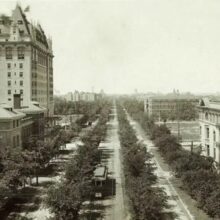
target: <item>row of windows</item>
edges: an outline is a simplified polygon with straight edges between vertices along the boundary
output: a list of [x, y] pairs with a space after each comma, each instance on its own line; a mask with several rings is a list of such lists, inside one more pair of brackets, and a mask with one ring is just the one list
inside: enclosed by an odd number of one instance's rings
[[14, 120], [13, 123], [13, 128], [19, 127], [20, 122], [18, 121], [20, 120]]
[[40, 103], [45, 102], [46, 103], [47, 102], [47, 98], [38, 98], [34, 97], [33, 96], [32, 101], [42, 102]]
[[[219, 118], [219, 114], [214, 114], [206, 112], [205, 115], [205, 120], [208, 120], [215, 123], [218, 123]], [[202, 119], [204, 119], [204, 115], [203, 114], [199, 117]]]
[[[14, 21], [10, 20], [8, 21], [7, 19], [7, 21], [3, 19], [4, 20], [0, 20], [0, 25], [3, 25], [7, 23], [7, 24], [11, 23], [10, 24]], [[23, 21], [22, 20], [18, 20], [17, 23], [17, 24], [21, 24], [19, 25], [23, 24]]]
[[[18, 47], [17, 50], [17, 58], [21, 60], [23, 60], [25, 56], [25, 48], [23, 47]], [[11, 47], [6, 47], [5, 50], [5, 56], [7, 60], [12, 59], [13, 57], [13, 48]]]
[[[12, 93], [12, 91], [10, 90], [8, 90], [8, 95], [11, 95]], [[21, 89], [20, 92], [21, 96], [23, 93], [23, 89]], [[15, 92], [16, 94], [16, 91]]]
[[[19, 77], [23, 77], [23, 72], [19, 72]], [[8, 77], [10, 78], [12, 76], [11, 72], [8, 72]], [[16, 72], [14, 74], [16, 77]]]
[[[7, 63], [7, 68], [10, 69], [11, 69], [12, 66], [11, 63]], [[19, 68], [22, 69], [23, 67], [23, 63], [19, 63]], [[16, 67], [16, 63], [15, 62], [14, 67]]]
[[[8, 97], [8, 101], [11, 101], [13, 99], [9, 98]], [[19, 99], [22, 101], [23, 101], [23, 98]]]
[[[23, 86], [23, 80], [20, 80], [19, 84], [21, 85], [19, 86]], [[12, 85], [12, 81], [8, 81], [8, 86], [11, 86]], [[17, 81], [14, 81], [14, 84], [17, 85]]]
[[[206, 127], [206, 138], [209, 139], [210, 137], [210, 131], [209, 127]], [[216, 139], [216, 133], [217, 132], [213, 131], [213, 140], [215, 143]], [[200, 129], [201, 129], [201, 128], [200, 127]]]

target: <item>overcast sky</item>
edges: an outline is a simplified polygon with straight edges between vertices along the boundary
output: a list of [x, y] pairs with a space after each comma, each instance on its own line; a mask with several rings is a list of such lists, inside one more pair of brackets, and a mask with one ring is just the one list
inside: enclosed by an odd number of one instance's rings
[[[215, 92], [220, 91], [220, 0], [133, 0], [98, 0], [77, 1], [69, 0], [47, 0], [41, 1], [37, 0], [22, 0], [20, 5], [24, 8], [30, 4], [30, 11], [26, 16], [40, 22], [47, 35], [51, 35], [53, 40], [54, 60], [54, 79], [55, 89], [62, 93], [77, 90], [91, 91], [93, 86], [96, 92], [103, 88], [106, 93], [131, 93], [136, 89], [140, 92], [155, 91], [169, 92], [175, 88], [181, 91], [202, 92]], [[0, 11], [9, 14], [16, 4], [15, 0], [0, 0]]]

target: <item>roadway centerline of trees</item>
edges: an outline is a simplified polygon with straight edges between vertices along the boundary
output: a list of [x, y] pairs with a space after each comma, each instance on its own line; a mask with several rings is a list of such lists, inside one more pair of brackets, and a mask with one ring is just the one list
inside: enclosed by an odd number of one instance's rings
[[137, 220], [152, 220], [165, 219], [164, 209], [168, 207], [166, 194], [162, 188], [155, 186], [157, 179], [156, 175], [154, 173], [154, 168], [151, 162], [152, 155], [147, 152], [146, 148], [143, 144], [139, 143], [134, 130], [133, 130], [122, 107], [118, 103], [117, 107], [119, 124], [119, 133], [120, 141], [122, 149], [123, 165], [125, 178], [125, 184], [126, 192], [128, 196], [130, 202], [131, 212], [133, 215], [132, 219]]

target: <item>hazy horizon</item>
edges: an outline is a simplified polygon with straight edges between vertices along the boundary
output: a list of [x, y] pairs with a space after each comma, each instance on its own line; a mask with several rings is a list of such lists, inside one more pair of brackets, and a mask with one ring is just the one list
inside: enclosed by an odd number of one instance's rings
[[[87, 1], [53, 0], [36, 1], [32, 0], [22, 0], [20, 4], [24, 8], [30, 4], [30, 10], [27, 14], [28, 19], [40, 22], [47, 36], [52, 36], [54, 55], [54, 89], [62, 94], [73, 90], [92, 91], [99, 92], [102, 88], [107, 93], [133, 93], [136, 88], [140, 93], [151, 91], [172, 92], [174, 88], [181, 92], [204, 93], [214, 93], [219, 91], [220, 71], [220, 11], [220, 1], [196, 0], [192, 1], [188, 0], [154, 0], [138, 1], [132, 0], [128, 1], [94, 0]], [[17, 2], [13, 0], [4, 0], [0, 2], [1, 7], [0, 12], [10, 15]]]

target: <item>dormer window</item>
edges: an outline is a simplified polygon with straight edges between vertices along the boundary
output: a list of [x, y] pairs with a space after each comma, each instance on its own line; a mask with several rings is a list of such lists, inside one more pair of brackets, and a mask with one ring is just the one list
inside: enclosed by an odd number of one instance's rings
[[22, 23], [23, 25], [23, 21], [22, 20], [18, 20], [17, 23], [21, 25]]
[[24, 30], [19, 30], [20, 35], [23, 35], [24, 34]]

